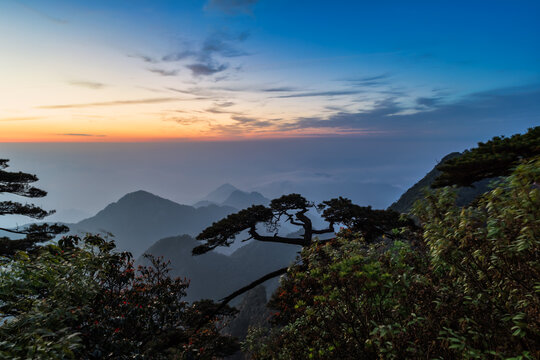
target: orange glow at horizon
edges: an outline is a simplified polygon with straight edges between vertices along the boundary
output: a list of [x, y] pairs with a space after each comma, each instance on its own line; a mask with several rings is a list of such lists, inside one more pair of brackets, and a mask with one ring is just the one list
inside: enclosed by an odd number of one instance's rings
[[[299, 109], [282, 107], [250, 108], [244, 103], [240, 102], [226, 111], [215, 110], [216, 101], [202, 100], [193, 100], [170, 97], [142, 97], [139, 93], [129, 97], [110, 96], [108, 101], [101, 93], [99, 98], [89, 98], [82, 94], [75, 96], [76, 91], [67, 95], [64, 88], [60, 90], [55, 98], [65, 97], [71, 101], [59, 102], [46, 95], [28, 93], [22, 100], [13, 98], [8, 109], [0, 107], [0, 142], [157, 142], [180, 141], [218, 141], [334, 135], [348, 135], [347, 130], [330, 128], [324, 129], [300, 129], [280, 127], [280, 124], [288, 123], [299, 117], [312, 115]], [[368, 131], [354, 130], [354, 134], [368, 134]], [[285, 118], [285, 114], [291, 114], [290, 120]], [[81, 102], [81, 97], [89, 101]], [[260, 127], [258, 123], [267, 123]]]
[[[332, 128], [323, 129], [317, 128], [308, 128], [283, 131], [278, 128], [270, 128], [264, 130], [253, 128], [228, 133], [219, 129], [219, 124], [226, 126], [231, 124], [227, 119], [214, 119], [206, 118], [200, 122], [196, 121], [191, 124], [182, 125], [173, 120], [163, 119], [158, 115], [155, 120], [143, 117], [136, 119], [127, 117], [117, 118], [107, 117], [103, 119], [87, 121], [51, 120], [39, 117], [24, 117], [0, 118], [0, 143], [16, 143], [35, 142], [39, 143], [56, 142], [163, 142], [186, 141], [237, 141], [257, 139], [267, 139], [308, 137], [360, 135], [367, 136], [375, 132], [367, 130], [347, 130]], [[213, 120], [218, 129], [213, 128], [211, 124]]]

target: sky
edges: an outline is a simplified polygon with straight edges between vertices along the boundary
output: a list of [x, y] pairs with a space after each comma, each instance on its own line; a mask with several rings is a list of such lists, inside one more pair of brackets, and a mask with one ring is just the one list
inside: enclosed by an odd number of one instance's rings
[[503, 133], [520, 131], [538, 120], [540, 81], [540, 3], [536, 1], [387, 1], [176, 0], [1, 0], [0, 5], [0, 45], [3, 55], [0, 59], [0, 142], [83, 142], [206, 141], [266, 138], [340, 136], [445, 136], [468, 132], [482, 134], [481, 129], [491, 125]]
[[494, 136], [521, 133], [540, 122], [540, 1], [382, 1], [180, 0], [0, 0], [0, 158], [10, 158], [11, 169], [36, 173], [41, 179], [39, 185], [50, 192], [41, 204], [65, 214], [91, 214], [130, 191], [144, 189], [182, 203], [193, 203], [225, 181], [246, 190], [257, 190], [270, 197], [296, 190], [317, 199], [344, 194], [359, 203], [385, 207], [432, 168], [446, 153], [467, 149]]

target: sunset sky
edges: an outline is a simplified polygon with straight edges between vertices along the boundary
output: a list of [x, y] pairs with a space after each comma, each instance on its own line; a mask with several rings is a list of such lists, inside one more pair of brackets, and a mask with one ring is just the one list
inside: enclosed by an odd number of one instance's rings
[[438, 137], [481, 136], [517, 133], [540, 123], [540, 1], [332, 1], [230, 0], [97, 0], [88, 1], [48, 0], [1, 0], [0, 5], [0, 142], [113, 142], [215, 140], [336, 136], [357, 137]]

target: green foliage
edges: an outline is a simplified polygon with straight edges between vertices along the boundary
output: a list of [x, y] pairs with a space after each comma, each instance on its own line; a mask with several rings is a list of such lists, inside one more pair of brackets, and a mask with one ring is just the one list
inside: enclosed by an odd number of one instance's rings
[[466, 151], [460, 156], [447, 160], [436, 167], [441, 173], [431, 186], [435, 188], [452, 185], [465, 186], [470, 186], [475, 182], [483, 179], [504, 176], [508, 176], [512, 171], [514, 167], [518, 165], [520, 161], [540, 155], [540, 126], [529, 129], [527, 133], [514, 135], [509, 138], [503, 137], [496, 137], [485, 143], [479, 143], [476, 148]]
[[114, 244], [97, 236], [86, 236], [82, 242], [76, 237], [65, 238], [57, 244], [40, 248], [37, 253], [30, 256], [20, 251], [14, 259], [4, 259], [0, 281], [0, 359], [25, 359], [30, 358], [63, 359], [69, 358], [78, 359], [130, 359], [135, 358], [144, 359], [193, 358], [210, 359], [214, 356], [227, 355], [236, 352], [237, 346], [233, 339], [219, 334], [219, 321], [233, 312], [229, 307], [216, 312], [217, 305], [208, 301], [191, 304], [182, 301], [189, 281], [181, 279], [173, 279], [168, 276], [168, 264], [160, 259], [150, 258], [152, 266], [135, 269], [129, 253], [114, 253]]
[[244, 347], [257, 359], [326, 359], [427, 358], [433, 355], [431, 341], [438, 335], [439, 325], [437, 319], [424, 317], [418, 314], [427, 313], [426, 308], [435, 307], [431, 300], [436, 296], [429, 270], [429, 263], [424, 253], [416, 251], [404, 243], [397, 242], [393, 245], [375, 244], [369, 245], [362, 241], [351, 241], [340, 238], [324, 245], [313, 245], [302, 252], [303, 264], [291, 268], [288, 275], [272, 298], [270, 305], [277, 310], [273, 318], [275, 327], [266, 334], [260, 330], [252, 330]]
[[414, 241], [372, 243], [348, 230], [343, 231], [338, 239], [325, 243], [315, 243], [303, 249], [300, 263], [290, 268], [270, 304], [275, 311], [271, 330], [252, 329], [243, 347], [256, 359], [403, 359], [409, 358], [444, 359], [532, 359], [540, 357], [540, 246], [540, 159], [536, 158], [517, 167], [512, 175], [472, 205], [463, 209], [455, 205], [453, 191], [447, 188], [428, 194], [425, 200], [415, 206], [415, 214], [421, 223], [423, 232], [416, 233], [407, 228], [394, 231]]
[[461, 209], [452, 204], [453, 193], [447, 188], [427, 195], [425, 203], [417, 204], [414, 211], [424, 224], [424, 237], [430, 249], [433, 266], [444, 272], [446, 281], [452, 284], [463, 298], [464, 306], [471, 309], [471, 316], [462, 319], [466, 324], [463, 329], [447, 329], [443, 334], [452, 339], [453, 346], [472, 357], [482, 358], [488, 349], [502, 356], [519, 356], [521, 352], [537, 350], [540, 343], [540, 239], [540, 191], [538, 184], [540, 177], [540, 156], [517, 167], [512, 175], [480, 199], [476, 205]]

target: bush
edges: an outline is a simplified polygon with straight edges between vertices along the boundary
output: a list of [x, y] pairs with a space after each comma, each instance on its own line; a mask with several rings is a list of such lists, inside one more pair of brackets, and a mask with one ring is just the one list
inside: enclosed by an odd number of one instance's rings
[[11, 359], [43, 358], [58, 359], [72, 358], [81, 359], [96, 359], [100, 358], [125, 359], [209, 358], [235, 353], [237, 346], [234, 339], [220, 335], [218, 326], [222, 317], [233, 313], [227, 307], [215, 315], [210, 316], [216, 309], [216, 305], [208, 301], [190, 304], [182, 300], [189, 283], [184, 279], [173, 279], [168, 276], [168, 264], [160, 259], [150, 258], [152, 266], [135, 269], [130, 253], [114, 253], [114, 244], [97, 236], [86, 236], [82, 241], [76, 237], [65, 238], [56, 245], [50, 245], [40, 248], [36, 255], [32, 257], [21, 251], [14, 260], [4, 260], [0, 282], [0, 358]]
[[425, 200], [415, 206], [414, 212], [424, 229], [419, 233], [405, 233], [410, 242], [393, 242], [383, 239], [372, 245], [348, 232], [325, 244], [316, 243], [302, 251], [300, 264], [291, 267], [269, 305], [275, 310], [272, 330], [252, 329], [244, 346], [255, 359], [394, 359], [415, 358], [438, 359], [527, 359], [540, 358], [540, 255], [539, 251], [540, 233], [540, 158], [516, 167], [512, 175], [468, 208], [460, 208], [455, 205], [452, 189], [446, 188], [427, 194]]

